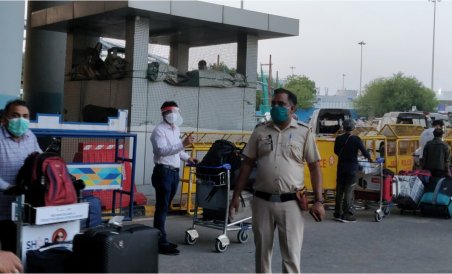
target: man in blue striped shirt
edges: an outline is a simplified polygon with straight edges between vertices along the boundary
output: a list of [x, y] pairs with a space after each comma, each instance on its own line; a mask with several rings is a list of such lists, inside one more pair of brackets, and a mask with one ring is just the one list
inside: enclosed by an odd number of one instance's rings
[[6, 196], [3, 192], [15, 184], [15, 179], [19, 170], [23, 164], [26, 157], [34, 151], [42, 152], [37, 142], [36, 136], [28, 129], [30, 115], [28, 106], [25, 101], [17, 99], [7, 103], [5, 107], [1, 118], [0, 137], [0, 228], [0, 235], [1, 249], [15, 252], [16, 242], [16, 228], [11, 219], [11, 203], [15, 200], [15, 196]]

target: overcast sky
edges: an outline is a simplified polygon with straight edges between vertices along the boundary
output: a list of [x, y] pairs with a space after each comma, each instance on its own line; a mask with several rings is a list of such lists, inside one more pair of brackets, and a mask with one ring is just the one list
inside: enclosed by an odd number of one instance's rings
[[[251, 10], [300, 19], [300, 32], [298, 37], [264, 40], [259, 43], [259, 63], [268, 63], [269, 54], [272, 54], [273, 71], [278, 71], [281, 78], [292, 73], [292, 65], [294, 74], [305, 75], [315, 82], [322, 94], [328, 89], [329, 94], [333, 94], [344, 85], [346, 89], [358, 90], [360, 82], [360, 41], [364, 41], [363, 54], [362, 83], [363, 87], [372, 80], [381, 77], [390, 77], [396, 73], [401, 72], [408, 76], [414, 76], [426, 86], [431, 87], [433, 27], [434, 3], [427, 1], [337, 1], [278, 1], [244, 0], [244, 8]], [[452, 91], [452, 0], [444, 0], [437, 3], [436, 20], [434, 90]], [[240, 8], [240, 1], [208, 0], [211, 2]]]

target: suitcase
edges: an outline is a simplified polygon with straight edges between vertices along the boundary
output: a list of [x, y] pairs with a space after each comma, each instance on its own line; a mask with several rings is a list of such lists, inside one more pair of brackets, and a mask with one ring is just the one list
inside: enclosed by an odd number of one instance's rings
[[451, 218], [452, 214], [452, 178], [432, 178], [428, 188], [426, 190], [421, 199], [420, 205], [420, 209], [422, 214], [428, 216], [435, 216], [440, 217]]
[[[253, 193], [246, 191], [242, 191], [240, 197], [240, 206], [233, 219], [228, 218], [228, 223], [233, 222], [247, 218], [252, 216], [251, 209], [251, 204], [253, 197]], [[223, 208], [203, 208], [203, 220], [215, 220], [224, 221], [227, 215], [226, 207], [226, 203], [225, 202]]]
[[358, 187], [354, 190], [355, 195], [355, 199], [361, 199], [371, 201], [380, 201], [380, 191], [382, 191], [382, 200], [388, 202], [392, 201], [392, 189], [391, 191], [392, 186], [393, 176], [389, 174], [384, 175], [382, 179], [383, 187], [380, 185], [381, 181], [381, 176], [367, 176], [368, 181], [363, 178], [358, 179]]
[[412, 176], [396, 175], [393, 179], [393, 188], [392, 186], [394, 201], [398, 207], [404, 210], [414, 210], [418, 209], [419, 203], [422, 196], [424, 192], [424, 186], [422, 182], [418, 176]]
[[90, 229], [81, 234], [75, 236], [73, 242], [73, 253], [74, 257], [73, 272], [88, 273], [158, 273], [158, 244], [160, 231], [151, 227], [139, 224], [121, 226], [119, 227], [98, 227]]
[[399, 175], [413, 176], [418, 176], [424, 185], [425, 186], [428, 184], [431, 177], [431, 174], [429, 170], [401, 170], [399, 173]]

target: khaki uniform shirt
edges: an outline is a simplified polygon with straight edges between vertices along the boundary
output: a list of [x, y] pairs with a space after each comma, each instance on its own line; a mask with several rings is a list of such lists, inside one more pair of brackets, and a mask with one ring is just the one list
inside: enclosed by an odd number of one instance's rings
[[320, 155], [317, 148], [314, 136], [307, 125], [292, 119], [290, 125], [282, 131], [271, 122], [257, 126], [251, 136], [243, 152], [244, 156], [257, 161], [257, 175], [256, 180], [253, 186], [254, 190], [275, 194], [292, 193], [304, 186], [304, 160], [308, 163], [313, 163], [320, 160]]

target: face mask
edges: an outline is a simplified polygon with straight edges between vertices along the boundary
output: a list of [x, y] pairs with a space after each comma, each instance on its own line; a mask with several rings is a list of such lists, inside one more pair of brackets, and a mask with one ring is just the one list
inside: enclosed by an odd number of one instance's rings
[[271, 108], [270, 114], [272, 119], [275, 124], [281, 124], [287, 121], [289, 117], [289, 111], [287, 108], [280, 106], [275, 106]]
[[9, 132], [15, 136], [16, 137], [21, 137], [27, 131], [29, 124], [29, 120], [22, 117], [18, 118], [13, 118], [8, 120], [8, 125], [7, 127]]
[[182, 125], [183, 121], [183, 120], [180, 114], [176, 112], [172, 112], [164, 116], [166, 122], [172, 125], [174, 125], [178, 126]]

